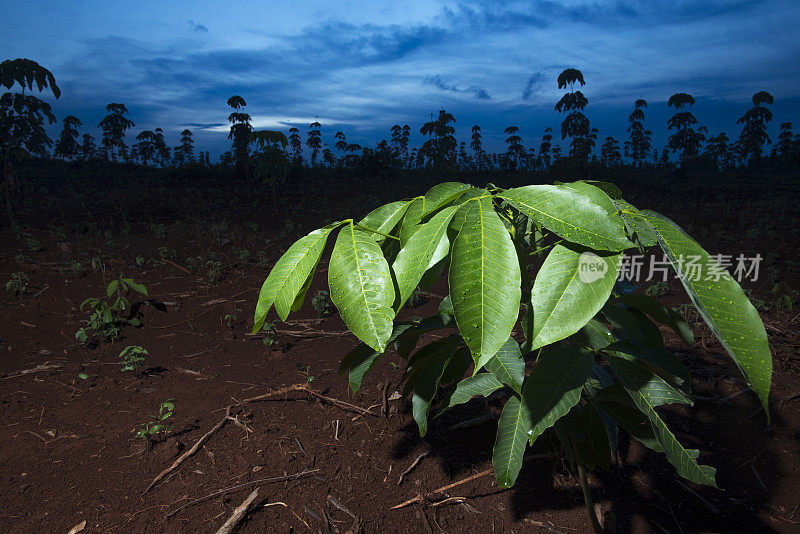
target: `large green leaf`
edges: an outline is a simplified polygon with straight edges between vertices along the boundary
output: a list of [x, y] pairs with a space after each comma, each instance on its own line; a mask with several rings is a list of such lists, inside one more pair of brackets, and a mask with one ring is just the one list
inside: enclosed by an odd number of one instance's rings
[[664, 305], [656, 298], [646, 295], [634, 293], [627, 293], [616, 298], [615, 302], [634, 308], [648, 315], [656, 321], [669, 326], [678, 334], [687, 345], [692, 346], [694, 343], [694, 334], [692, 329], [686, 322], [680, 314]]
[[655, 452], [665, 452], [662, 447], [649, 420], [637, 407], [633, 402], [630, 396], [621, 384], [617, 383], [611, 386], [603, 388], [591, 401], [603, 412], [613, 418], [615, 422], [633, 437]]
[[[772, 359], [765, 329], [758, 313], [738, 284], [702, 247], [689, 237], [675, 224], [656, 213], [642, 211], [643, 218], [654, 230], [660, 246], [670, 260], [695, 307], [744, 375], [751, 389], [756, 392], [769, 421], [768, 403], [772, 370]], [[684, 264], [695, 258], [703, 269], [698, 277], [684, 268]]]
[[651, 228], [638, 216], [639, 210], [631, 204], [621, 198], [613, 199], [614, 206], [621, 212], [620, 215], [624, 220], [629, 233], [635, 236], [643, 247], [650, 247], [657, 244], [655, 234]]
[[514, 484], [521, 468], [528, 437], [528, 433], [531, 425], [530, 415], [527, 409], [517, 396], [512, 396], [507, 402], [499, 419], [492, 459], [496, 480], [501, 487], [509, 487]]
[[424, 197], [416, 197], [410, 201], [401, 222], [399, 234], [401, 247], [404, 247], [413, 234], [420, 228], [420, 223], [425, 213], [426, 201]]
[[582, 388], [592, 370], [594, 360], [591, 351], [572, 345], [545, 350], [539, 360], [523, 383], [522, 398], [530, 414], [531, 426], [528, 430], [528, 439], [531, 444], [546, 430], [578, 403]]
[[382, 242], [385, 238], [384, 234], [390, 234], [405, 213], [410, 201], [397, 201], [378, 207], [362, 219], [358, 224], [363, 227], [377, 231], [373, 235], [373, 239], [377, 242]]
[[267, 314], [274, 304], [282, 321], [286, 320], [293, 304], [308, 280], [312, 276], [326, 243], [328, 237], [332, 230], [343, 223], [334, 223], [310, 233], [297, 241], [289, 248], [273, 267], [261, 288], [254, 318], [254, 324], [253, 333], [258, 332], [264, 324]]
[[533, 185], [510, 189], [497, 195], [507, 200], [526, 215], [564, 239], [598, 250], [620, 251], [634, 246], [626, 237], [622, 218], [615, 214], [615, 207], [607, 195], [600, 190], [587, 184], [564, 184], [560, 185]]
[[533, 321], [533, 340], [531, 346], [532, 350], [545, 346], [574, 334], [591, 320], [603, 306], [609, 297], [617, 276], [619, 255], [600, 256], [588, 251], [582, 252], [557, 244], [547, 256], [535, 279], [532, 291]]
[[425, 204], [423, 217], [427, 216], [435, 212], [454, 200], [473, 187], [467, 184], [456, 182], [444, 182], [434, 186], [427, 191], [425, 195]]
[[690, 400], [682, 393], [673, 387], [647, 367], [635, 361], [633, 357], [623, 352], [608, 352], [605, 357], [612, 367], [616, 375], [627, 389], [634, 389], [652, 406], [659, 406], [672, 403], [691, 404]]
[[[655, 409], [656, 404], [651, 403], [653, 396], [650, 390], [651, 380], [644, 384], [639, 384], [622, 372], [620, 378], [625, 388], [636, 406], [647, 418], [650, 422], [654, 432], [667, 458], [676, 468], [679, 475], [695, 483], [710, 485], [716, 487], [715, 478], [715, 469], [709, 466], [702, 466], [697, 463], [698, 451], [685, 449], [659, 416]], [[615, 371], [620, 370], [621, 366], [615, 364]]]
[[[349, 371], [349, 382], [351, 389], [354, 393], [358, 391], [365, 375], [370, 371], [385, 352], [379, 352], [363, 342], [360, 343], [343, 358], [338, 370], [340, 376]], [[394, 343], [410, 329], [418, 329], [417, 326], [411, 323], [395, 323], [392, 333], [387, 342], [387, 347]]]
[[405, 246], [400, 250], [392, 267], [397, 281], [398, 293], [394, 308], [399, 311], [411, 294], [418, 285], [423, 275], [428, 268], [443, 238], [446, 239], [446, 230], [457, 208], [449, 207], [436, 214], [410, 237]]
[[382, 253], [380, 247], [374, 240], [371, 233], [359, 229], [351, 222], [343, 227], [337, 238], [329, 265], [329, 282], [331, 297], [348, 329], [362, 341], [377, 351], [382, 353], [392, 332], [394, 313], [391, 307], [395, 297], [394, 285], [389, 266]]
[[414, 379], [414, 390], [412, 398], [412, 414], [419, 427], [420, 436], [424, 437], [427, 431], [428, 417], [430, 406], [436, 395], [440, 381], [448, 364], [459, 349], [459, 341], [456, 337], [437, 345], [436, 349], [425, 359], [421, 367], [414, 376], [409, 379]]
[[681, 384], [690, 382], [689, 372], [680, 360], [672, 353], [665, 348], [646, 343], [633, 343], [626, 340], [622, 340], [612, 343], [602, 350], [614, 353], [621, 352], [637, 359], [644, 363], [645, 366], [657, 370], [662, 370], [659, 374], [666, 372], [669, 376], [679, 378]]
[[521, 389], [525, 374], [525, 363], [519, 345], [513, 338], [509, 337], [507, 341], [487, 363], [485, 367], [489, 372], [494, 374], [502, 383], [514, 389], [517, 393], [521, 393]]
[[465, 403], [475, 396], [480, 396], [485, 397], [504, 386], [493, 373], [484, 372], [464, 379], [459, 382], [447, 401], [440, 411], [440, 413], [456, 405]]
[[458, 328], [471, 352], [475, 363], [475, 373], [505, 344], [518, 317], [521, 294], [521, 274], [515, 247], [506, 228], [493, 208], [491, 197], [479, 197], [469, 201], [459, 209], [466, 211], [464, 223], [453, 243], [452, 248], [449, 275], [450, 294]]

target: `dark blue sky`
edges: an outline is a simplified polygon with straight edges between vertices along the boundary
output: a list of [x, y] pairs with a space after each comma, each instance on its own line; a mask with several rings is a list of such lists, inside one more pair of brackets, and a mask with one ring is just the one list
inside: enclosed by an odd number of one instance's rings
[[775, 96], [773, 139], [779, 122], [791, 121], [800, 130], [800, 3], [796, 0], [736, 1], [473, 1], [248, 1], [145, 2], [84, 0], [77, 2], [31, 0], [27, 2], [6, 2], [0, 9], [5, 24], [0, 39], [4, 58], [28, 57], [49, 68], [57, 78], [63, 95], [53, 108], [59, 119], [70, 113], [84, 121], [84, 130], [99, 138], [96, 126], [107, 102], [125, 102], [138, 131], [161, 126], [176, 145], [179, 131], [187, 126], [195, 132], [199, 148], [210, 149], [215, 155], [228, 148], [226, 98], [237, 93], [245, 98], [256, 127], [287, 130], [293, 124], [304, 130], [317, 115], [329, 145], [336, 130], [344, 130], [350, 141], [371, 145], [386, 136], [392, 123], [409, 124], [419, 144], [418, 127], [442, 106], [455, 115], [459, 139], [468, 141], [471, 125], [481, 124], [489, 150], [500, 150], [505, 126], [518, 125], [526, 144], [537, 144], [546, 125], [557, 131], [561, 120], [552, 109], [562, 92], [557, 89], [556, 76], [565, 66], [581, 68], [586, 78], [587, 115], [604, 136], [625, 137], [626, 118], [636, 98], [648, 100], [647, 125], [659, 147], [666, 136], [667, 98], [675, 92], [690, 92], [698, 100], [692, 112], [713, 134], [725, 130], [733, 138], [740, 130], [735, 121], [749, 107], [751, 94], [765, 89]]

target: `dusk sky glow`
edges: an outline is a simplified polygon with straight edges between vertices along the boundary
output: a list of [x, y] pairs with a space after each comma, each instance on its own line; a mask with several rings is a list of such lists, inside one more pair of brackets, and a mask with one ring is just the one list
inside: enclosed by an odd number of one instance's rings
[[215, 157], [229, 147], [226, 98], [237, 93], [245, 98], [255, 127], [286, 130], [296, 124], [303, 132], [316, 115], [323, 126], [323, 140], [333, 146], [333, 133], [342, 129], [351, 141], [373, 147], [395, 123], [411, 125], [414, 145], [420, 144], [419, 127], [443, 106], [456, 117], [457, 138], [468, 142], [470, 126], [480, 124], [489, 150], [501, 150], [504, 127], [518, 125], [526, 146], [537, 145], [546, 126], [557, 132], [561, 120], [553, 108], [561, 93], [555, 79], [564, 67], [579, 67], [586, 79], [587, 115], [601, 135], [625, 139], [626, 118], [637, 98], [647, 99], [646, 127], [653, 131], [655, 146], [662, 147], [666, 134], [667, 98], [675, 92], [689, 92], [698, 100], [692, 111], [712, 135], [724, 130], [733, 138], [741, 131], [735, 120], [749, 107], [752, 94], [763, 89], [775, 96], [770, 132], [774, 141], [779, 122], [800, 123], [800, 3], [795, 0], [737, 1], [711, 0], [667, 2], [631, 1], [420, 1], [387, 2], [379, 1], [165, 2], [93, 1], [74, 3], [55, 1], [6, 2], [0, 11], [7, 22], [0, 37], [4, 60], [27, 56], [53, 71], [63, 94], [53, 105], [56, 116], [75, 115], [83, 121], [82, 131], [100, 137], [96, 127], [108, 102], [125, 102], [136, 125], [129, 140], [143, 129], [164, 128], [171, 144], [177, 144], [179, 131], [187, 127], [194, 131], [198, 149], [210, 149]]

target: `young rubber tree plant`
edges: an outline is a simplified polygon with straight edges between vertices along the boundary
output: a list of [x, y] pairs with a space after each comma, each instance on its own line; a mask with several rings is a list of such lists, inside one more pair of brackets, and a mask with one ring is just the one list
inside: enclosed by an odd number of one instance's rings
[[[411, 410], [422, 437], [428, 430], [433, 409], [439, 414], [478, 395], [503, 402], [492, 458], [496, 479], [502, 487], [513, 486], [522, 466], [525, 449], [552, 428], [570, 462], [577, 467], [593, 524], [597, 524], [586, 482], [586, 468], [608, 468], [622, 429], [654, 451], [664, 453], [682, 478], [715, 487], [715, 468], [698, 463], [699, 451], [684, 448], [659, 415], [659, 406], [672, 403], [691, 404], [691, 378], [680, 360], [666, 349], [657, 323], [667, 325], [691, 345], [694, 335], [680, 315], [650, 296], [613, 290], [624, 251], [659, 247], [672, 263], [697, 311], [726, 349], [767, 412], [771, 373], [771, 357], [762, 320], [735, 280], [699, 244], [663, 215], [631, 206], [614, 185], [602, 182], [574, 182], [503, 189], [448, 182], [433, 187], [424, 195], [383, 205], [359, 220], [345, 219], [315, 230], [292, 245], [273, 267], [260, 291], [254, 319], [254, 333], [261, 329], [273, 305], [282, 321], [302, 305], [327, 241], [336, 234], [328, 270], [330, 297], [350, 331], [362, 341], [342, 361], [339, 369], [355, 392], [386, 350], [394, 349], [406, 361], [403, 394], [411, 397]], [[449, 293], [433, 317], [402, 322], [396, 318], [418, 286], [429, 286], [446, 272]], [[421, 335], [443, 329], [438, 339], [417, 349]], [[688, 269], [686, 259], [694, 258], [706, 270]]]

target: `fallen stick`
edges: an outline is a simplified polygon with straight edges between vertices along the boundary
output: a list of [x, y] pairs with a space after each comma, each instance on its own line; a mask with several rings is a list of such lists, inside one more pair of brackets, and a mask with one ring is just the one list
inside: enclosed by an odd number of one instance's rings
[[[392, 510], [399, 509], [418, 502], [422, 502], [423, 499], [446, 491], [482, 477], [490, 474], [494, 472], [494, 468], [491, 467], [487, 469], [455, 482], [441, 487], [431, 492], [424, 496], [420, 494], [389, 509]], [[552, 458], [556, 456], [555, 454], [536, 454], [524, 458], [523, 462], [525, 462], [536, 459]]]
[[234, 511], [230, 518], [229, 518], [217, 532], [217, 534], [230, 534], [249, 511], [258, 496], [258, 489], [255, 489]]
[[161, 260], [179, 269], [189, 275], [191, 274], [188, 270], [180, 266], [166, 258], [162, 257]]
[[428, 449], [421, 453], [409, 466], [399, 477], [398, 486], [402, 484], [404, 477], [414, 469], [421, 461], [423, 459], [431, 453], [432, 449], [428, 448]]
[[189, 449], [180, 456], [171, 466], [159, 473], [145, 490], [142, 495], [147, 493], [151, 489], [167, 475], [181, 465], [183, 461], [192, 455], [212, 436], [223, 427], [230, 417], [230, 410], [231, 406], [226, 407], [226, 414], [211, 430], [204, 435]]
[[64, 364], [56, 363], [50, 364], [49, 362], [45, 362], [40, 364], [33, 368], [23, 370], [11, 375], [5, 376], [0, 379], [3, 380], [23, 376], [27, 374], [58, 369], [62, 368]]
[[375, 413], [360, 407], [318, 393], [311, 389], [305, 382], [301, 384], [296, 384], [243, 400], [234, 405], [227, 405], [224, 417], [208, 432], [204, 435], [189, 449], [185, 452], [167, 468], [158, 474], [142, 494], [143, 495], [147, 493], [161, 481], [167, 475], [176, 469], [188, 458], [197, 452], [204, 443], [224, 426], [227, 421], [231, 420], [238, 424], [240, 423], [235, 418], [230, 415], [231, 408], [241, 406], [248, 403], [263, 400], [274, 396], [286, 394], [293, 391], [304, 391], [312, 395], [322, 399], [343, 409], [355, 411], [360, 414], [377, 416]]
[[165, 518], [169, 518], [186, 508], [220, 495], [239, 490], [245, 487], [257, 484], [265, 484], [273, 482], [278, 482], [301, 478], [319, 471], [319, 469], [305, 470], [301, 472], [289, 475], [260, 479], [243, 483], [238, 485], [219, 490], [189, 502], [183, 505], [166, 515]]

